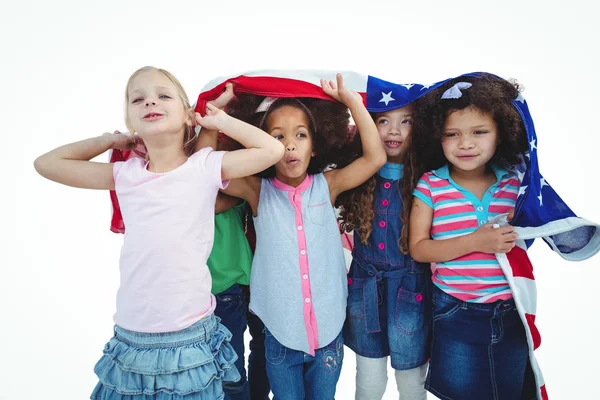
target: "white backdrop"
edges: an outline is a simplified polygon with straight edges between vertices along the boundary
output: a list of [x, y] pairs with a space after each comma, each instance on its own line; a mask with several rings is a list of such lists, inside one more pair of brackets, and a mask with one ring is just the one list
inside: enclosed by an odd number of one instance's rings
[[[123, 127], [124, 86], [129, 75], [140, 66], [152, 65], [168, 69], [180, 79], [193, 102], [202, 86], [215, 76], [263, 68], [349, 69], [397, 82], [431, 82], [471, 71], [488, 71], [507, 78], [516, 78], [522, 83], [537, 129], [541, 172], [578, 215], [600, 222], [595, 174], [600, 132], [596, 117], [600, 103], [600, 48], [599, 7], [597, 2], [576, 0], [566, 2], [505, 0], [501, 2], [458, 1], [298, 1], [294, 2], [198, 1], [2, 1], [0, 35], [2, 62], [0, 110], [3, 122], [4, 154], [0, 161], [3, 185], [0, 296], [0, 399], [86, 399], [96, 382], [92, 369], [111, 334], [118, 278], [118, 255], [123, 237], [109, 232], [110, 210], [108, 193], [72, 189], [46, 181], [35, 173], [32, 163], [36, 156], [59, 145]], [[599, 329], [597, 298], [600, 256], [580, 263], [566, 263], [540, 241], [530, 249], [538, 284], [538, 321], [543, 343], [537, 352], [551, 399], [600, 399], [598, 380], [600, 350], [595, 340]], [[336, 399], [352, 399], [354, 390], [354, 355], [348, 348]], [[385, 399], [397, 399], [391, 377]]]

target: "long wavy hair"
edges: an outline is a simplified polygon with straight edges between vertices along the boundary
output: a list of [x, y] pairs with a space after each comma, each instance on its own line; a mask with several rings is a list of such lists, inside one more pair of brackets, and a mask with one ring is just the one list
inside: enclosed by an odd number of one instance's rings
[[[404, 224], [401, 239], [401, 249], [408, 251], [408, 224], [413, 198], [413, 192], [419, 180], [424, 173], [439, 168], [448, 163], [444, 155], [441, 142], [445, 121], [451, 113], [471, 107], [491, 116], [497, 125], [499, 141], [496, 151], [489, 163], [509, 168], [520, 162], [520, 155], [528, 150], [526, 133], [522, 118], [512, 102], [518, 96], [520, 85], [489, 74], [483, 74], [473, 77], [459, 77], [448, 82], [419, 99], [413, 115], [413, 130], [404, 150], [403, 207], [401, 217]], [[470, 88], [462, 90], [462, 96], [455, 99], [441, 99], [442, 94], [458, 82], [468, 82], [472, 84]]]

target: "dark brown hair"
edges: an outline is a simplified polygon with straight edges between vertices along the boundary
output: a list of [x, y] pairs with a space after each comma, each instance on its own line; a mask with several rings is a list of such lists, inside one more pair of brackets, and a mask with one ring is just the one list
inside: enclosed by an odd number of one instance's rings
[[[508, 168], [520, 162], [519, 155], [528, 149], [525, 129], [521, 116], [511, 101], [517, 98], [519, 85], [490, 74], [483, 73], [476, 76], [466, 76], [453, 79], [416, 101], [412, 134], [405, 144], [404, 157], [403, 201], [402, 220], [404, 224], [401, 239], [401, 247], [406, 253], [408, 249], [408, 225], [414, 190], [418, 181], [424, 173], [439, 168], [448, 163], [444, 155], [441, 143], [443, 130], [446, 119], [451, 113], [471, 107], [491, 116], [497, 125], [499, 141], [495, 154], [489, 162]], [[454, 99], [441, 99], [443, 93], [458, 82], [468, 82], [473, 85], [469, 88], [461, 90], [462, 97]]]
[[[264, 129], [270, 114], [274, 111], [285, 106], [295, 107], [306, 114], [310, 122], [309, 130], [312, 136], [313, 149], [315, 153], [310, 162], [307, 170], [307, 174], [316, 174], [324, 171], [327, 166], [336, 166], [339, 152], [348, 137], [349, 111], [343, 104], [333, 101], [309, 98], [279, 98], [272, 103], [266, 112], [255, 112], [265, 98], [264, 96], [241, 93], [230, 104], [227, 110], [230, 115]], [[258, 174], [262, 177], [275, 177], [275, 170], [274, 166]]]

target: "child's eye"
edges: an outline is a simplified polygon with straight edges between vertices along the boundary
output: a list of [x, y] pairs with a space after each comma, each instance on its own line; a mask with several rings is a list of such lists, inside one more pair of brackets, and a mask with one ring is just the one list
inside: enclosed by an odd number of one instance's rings
[[476, 133], [474, 134], [480, 135], [488, 133], [488, 131], [483, 130], [479, 130], [474, 132]]
[[449, 138], [451, 137], [455, 137], [459, 134], [452, 132], [445, 132], [447, 133], [443, 133], [443, 137]]
[[283, 139], [283, 135], [274, 135], [273, 137], [278, 140], [282, 140]]
[[299, 137], [307, 137], [307, 135], [303, 132], [298, 132], [296, 136]]
[[137, 98], [133, 100], [132, 103], [133, 104], [137, 103], [143, 100], [143, 98]]
[[405, 119], [401, 122], [404, 124], [412, 124], [412, 120], [410, 119]]
[[171, 97], [167, 95], [160, 95], [159, 98], [162, 98], [171, 99]]
[[381, 125], [384, 125], [388, 123], [389, 121], [386, 119], [379, 119], [377, 123]]

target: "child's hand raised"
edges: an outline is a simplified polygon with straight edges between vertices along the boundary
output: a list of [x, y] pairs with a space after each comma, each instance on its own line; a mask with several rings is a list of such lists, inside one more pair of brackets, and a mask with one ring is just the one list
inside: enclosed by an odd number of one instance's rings
[[518, 237], [518, 234], [514, 232], [514, 227], [509, 225], [495, 228], [493, 224], [486, 224], [479, 227], [476, 231], [471, 234], [472, 236], [473, 247], [474, 251], [478, 251], [488, 253], [508, 253], [515, 245], [515, 241]]
[[223, 121], [227, 114], [220, 109], [209, 103], [206, 106], [206, 114], [203, 118], [199, 113], [195, 113], [196, 122], [204, 128], [211, 130], [220, 130], [219, 126]]
[[211, 104], [220, 109], [224, 109], [228, 104], [234, 96], [233, 85], [231, 82], [227, 82], [225, 86], [225, 91], [216, 99], [212, 101], [208, 102], [208, 104]]
[[127, 150], [135, 148], [137, 144], [136, 137], [138, 136], [134, 135], [128, 135], [122, 134], [117, 130], [112, 133], [108, 132], [103, 134], [103, 137], [106, 137], [109, 142], [109, 145], [111, 149], [123, 150]]
[[321, 86], [325, 93], [333, 98], [338, 101], [342, 103], [349, 108], [354, 105], [359, 104], [363, 105], [363, 100], [360, 94], [347, 88], [344, 84], [342, 75], [339, 72], [336, 76], [337, 83], [333, 81], [328, 81], [324, 79], [321, 79]]

